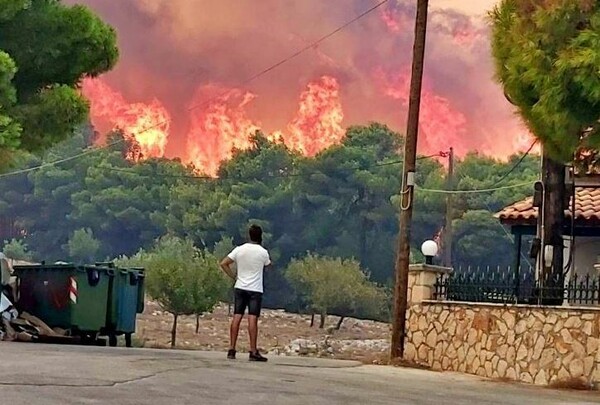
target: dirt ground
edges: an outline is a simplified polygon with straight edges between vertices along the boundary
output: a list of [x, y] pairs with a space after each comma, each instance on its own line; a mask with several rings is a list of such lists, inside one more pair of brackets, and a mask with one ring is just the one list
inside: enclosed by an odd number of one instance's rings
[[[334, 330], [339, 318], [334, 316], [329, 316], [324, 329], [318, 329], [318, 316], [315, 320], [315, 327], [310, 328], [310, 316], [288, 313], [282, 310], [263, 310], [260, 322], [259, 346], [262, 352], [274, 354], [293, 355], [305, 355], [345, 359], [354, 359], [369, 363], [381, 363], [387, 356], [389, 348], [390, 325], [383, 323], [346, 318], [340, 330]], [[177, 347], [181, 349], [226, 351], [229, 343], [229, 324], [228, 305], [219, 305], [213, 313], [203, 315], [200, 319], [198, 335], [195, 333], [196, 325], [196, 317], [180, 317], [178, 322]], [[173, 316], [165, 312], [154, 302], [147, 302], [145, 312], [138, 317], [137, 332], [135, 339], [137, 345], [154, 348], [170, 348], [172, 322]], [[238, 352], [247, 352], [248, 339], [244, 324], [239, 339]]]

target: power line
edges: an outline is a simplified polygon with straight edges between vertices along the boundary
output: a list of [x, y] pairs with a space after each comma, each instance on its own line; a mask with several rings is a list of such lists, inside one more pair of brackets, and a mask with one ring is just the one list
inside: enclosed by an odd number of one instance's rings
[[310, 44], [300, 49], [294, 53], [278, 62], [265, 69], [243, 82], [242, 85], [248, 84], [263, 75], [294, 59], [309, 50], [314, 48], [321, 43], [335, 35], [354, 23], [376, 10], [388, 2], [390, 0], [383, 0], [369, 9], [356, 16], [356, 17]]
[[[217, 177], [202, 175], [175, 175], [152, 173], [142, 173], [132, 170], [134, 169], [107, 167], [97, 166], [96, 168], [104, 170], [125, 173], [145, 177], [153, 177], [176, 178], [200, 180], [208, 180], [221, 181], [234, 180], [238, 181], [251, 180], [255, 180], [256, 176], [238, 177], [225, 177], [221, 178]], [[404, 160], [393, 160], [395, 161], [384, 162], [364, 167], [357, 166], [355, 167], [336, 167], [335, 170], [342, 171], [353, 171], [366, 170], [394, 165], [402, 164]], [[282, 178], [303, 177], [312, 175], [318, 172], [309, 172], [307, 173], [288, 173], [265, 175], [262, 178]], [[440, 154], [435, 154], [433, 155], [420, 156], [416, 159], [421, 160], [434, 158], [440, 156]]]
[[100, 150], [107, 149], [120, 143], [124, 142], [124, 138], [114, 142], [106, 145], [100, 148], [93, 148], [72, 156], [54, 161], [41, 164], [37, 166], [29, 167], [31, 168], [22, 169], [11, 172], [0, 174], [0, 178], [3, 178], [27, 173], [49, 167], [59, 164], [74, 160], [87, 155], [98, 152]]
[[529, 182], [512, 185], [500, 187], [496, 187], [483, 189], [465, 190], [455, 190], [455, 191], [439, 189], [430, 189], [418, 187], [417, 188], [418, 191], [433, 193], [446, 194], [467, 194], [486, 193], [491, 192], [508, 189], [513, 189], [521, 187], [534, 185], [530, 180]]
[[536, 139], [515, 165], [497, 181], [496, 181], [492, 187], [496, 187], [500, 184], [506, 179], [523, 163], [526, 158], [532, 151], [535, 145], [537, 144], [538, 140]]
[[456, 194], [460, 195], [469, 194], [485, 193], [508, 189], [513, 189], [531, 185], [534, 183], [530, 182], [522, 183], [519, 184], [500, 187], [498, 185], [508, 178], [524, 161], [531, 152], [538, 141], [536, 139], [515, 165], [491, 186], [483, 189], [461, 190], [428, 189], [426, 188], [417, 187], [417, 190], [424, 192], [443, 194], [451, 195]]
[[[238, 87], [244, 86], [252, 82], [285, 64], [330, 38], [379, 8], [390, 0], [383, 0], [344, 24], [308, 45], [266, 68], [238, 84]], [[0, 178], [26, 173], [73, 160], [108, 148], [125, 141], [125, 138], [111, 144], [98, 147], [70, 157], [26, 169], [0, 174]], [[204, 102], [192, 106], [187, 109], [189, 111], [205, 106], [211, 102], [227, 95], [230, 91], [225, 91], [215, 96], [210, 98]], [[166, 124], [172, 120], [168, 119], [140, 130], [137, 134], [141, 134]]]

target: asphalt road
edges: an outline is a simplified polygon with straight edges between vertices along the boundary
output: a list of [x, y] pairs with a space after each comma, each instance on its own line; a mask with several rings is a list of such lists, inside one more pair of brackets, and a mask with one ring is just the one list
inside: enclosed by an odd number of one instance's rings
[[116, 404], [122, 405], [139, 404], [151, 405], [224, 404], [438, 404], [542, 404], [547, 405], [600, 403], [600, 392], [567, 392], [521, 385], [486, 381], [473, 377], [450, 373], [438, 373], [419, 370], [372, 366], [361, 366], [356, 363], [298, 358], [273, 358], [266, 364], [249, 363], [244, 357], [234, 361], [225, 360], [223, 353], [100, 348], [10, 343], [0, 343], [0, 405]]

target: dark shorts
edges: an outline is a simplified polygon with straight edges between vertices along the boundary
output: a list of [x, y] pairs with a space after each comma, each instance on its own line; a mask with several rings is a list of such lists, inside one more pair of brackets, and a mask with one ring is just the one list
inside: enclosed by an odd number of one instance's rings
[[248, 291], [235, 288], [234, 311], [235, 314], [243, 315], [248, 307], [248, 314], [253, 315], [259, 317], [260, 315], [262, 304], [262, 293], [258, 292]]

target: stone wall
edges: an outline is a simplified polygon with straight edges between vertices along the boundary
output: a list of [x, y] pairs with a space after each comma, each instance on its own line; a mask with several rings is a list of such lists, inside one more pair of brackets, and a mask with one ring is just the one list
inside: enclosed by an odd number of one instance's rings
[[575, 378], [594, 385], [600, 382], [600, 357], [599, 353], [600, 333], [600, 310], [592, 308], [513, 306], [431, 301], [414, 299], [411, 304], [407, 318], [408, 330], [405, 352], [405, 359], [430, 366], [435, 370], [464, 372], [491, 378], [500, 378], [544, 385]]

